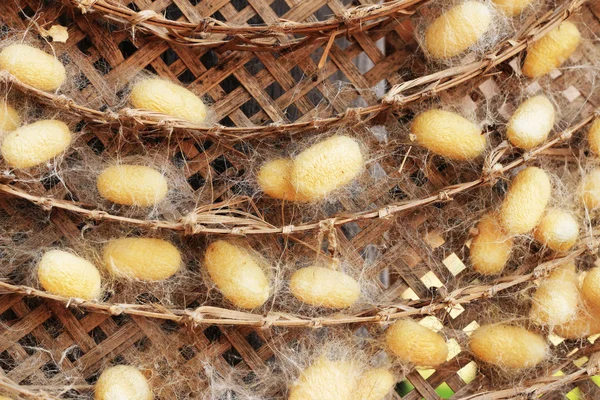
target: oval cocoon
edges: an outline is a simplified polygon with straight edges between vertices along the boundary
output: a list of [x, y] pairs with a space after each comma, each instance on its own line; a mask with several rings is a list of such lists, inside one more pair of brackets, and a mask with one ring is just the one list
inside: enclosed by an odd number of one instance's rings
[[296, 189], [298, 197], [312, 201], [322, 199], [333, 191], [342, 187], [351, 182], [363, 170], [364, 160], [358, 142], [348, 136], [333, 136], [306, 149], [295, 158], [291, 167], [290, 180], [292, 187]]
[[118, 204], [145, 207], [156, 205], [166, 197], [168, 190], [168, 185], [165, 177], [158, 171], [149, 167], [137, 165], [117, 165], [106, 168], [97, 178], [97, 188], [101, 196], [108, 200]]
[[600, 318], [595, 316], [587, 310], [581, 307], [574, 318], [565, 323], [554, 328], [554, 333], [566, 339], [579, 339], [600, 333]]
[[455, 113], [437, 109], [431, 109], [420, 114], [414, 119], [410, 130], [415, 137], [417, 143], [436, 154], [455, 160], [470, 160], [475, 158], [482, 154], [486, 147], [486, 140], [485, 136], [481, 134], [481, 129], [473, 123], [465, 118]]
[[324, 357], [320, 357], [311, 365], [304, 370], [298, 380], [290, 389], [289, 400], [347, 400], [351, 398], [356, 382], [356, 378], [357, 372], [353, 364], [345, 361], [330, 361]]
[[507, 194], [502, 204], [500, 212], [500, 223], [507, 233], [512, 235], [517, 234], [523, 234], [532, 230], [538, 223], [541, 219], [551, 194], [551, 186], [549, 178], [545, 171], [536, 167], [528, 167], [517, 174], [510, 186]]
[[548, 350], [546, 340], [542, 336], [520, 327], [502, 324], [483, 325], [472, 333], [469, 344], [471, 350], [475, 356], [485, 362], [502, 368], [513, 369], [520, 369], [533, 367], [543, 361], [547, 354]]
[[60, 87], [64, 82], [66, 78], [66, 72], [64, 67], [60, 61], [52, 55], [34, 47], [23, 44], [13, 44], [4, 48], [0, 53], [0, 69], [7, 71], [23, 83], [43, 91], [54, 91]]
[[511, 144], [522, 149], [529, 150], [544, 142], [547, 138], [555, 122], [555, 111], [554, 107], [548, 98], [542, 95], [538, 95], [530, 98], [522, 103], [513, 114], [507, 125], [507, 136]]
[[514, 16], [519, 14], [528, 6], [534, 1], [532, 0], [493, 0], [493, 2], [498, 9], [504, 14], [508, 16]]
[[43, 255], [38, 265], [37, 273], [40, 284], [47, 292], [67, 297], [79, 298], [86, 300], [97, 299], [101, 294], [101, 277], [99, 272], [93, 264], [82, 258], [65, 251], [59, 250], [50, 250]]
[[448, 58], [458, 55], [477, 43], [490, 26], [492, 19], [492, 12], [490, 8], [484, 4], [476, 1], [465, 1], [449, 10], [436, 19], [426, 30], [425, 35], [425, 45], [427, 50], [432, 57], [441, 59]]
[[600, 311], [600, 268], [596, 267], [588, 271], [584, 279], [581, 290], [582, 296], [586, 303], [590, 306], [597, 311]]
[[55, 120], [42, 120], [31, 124], [23, 126], [6, 135], [2, 143], [1, 151], [4, 158], [8, 165], [15, 168], [30, 168], [44, 163], [63, 153], [71, 143], [72, 137], [71, 133], [67, 125], [61, 121]]
[[391, 391], [395, 384], [396, 380], [391, 372], [383, 368], [378, 368], [367, 371], [359, 377], [350, 400], [381, 400], [385, 398], [387, 394]]
[[588, 132], [588, 143], [591, 151], [597, 155], [600, 155], [600, 118], [596, 118], [593, 122]]
[[555, 270], [539, 285], [532, 298], [532, 306], [530, 312], [530, 317], [534, 322], [544, 325], [557, 325], [565, 323], [575, 318], [580, 300], [578, 285], [578, 278], [573, 263]]
[[596, 168], [586, 175], [582, 180], [580, 188], [580, 196], [581, 200], [584, 205], [588, 210], [593, 211], [600, 207], [600, 168]]
[[264, 270], [247, 250], [241, 247], [225, 241], [220, 240], [209, 244], [204, 257], [205, 266], [211, 278], [224, 297], [238, 307], [250, 309], [262, 306], [270, 296], [270, 286]]
[[387, 345], [393, 353], [403, 361], [420, 366], [434, 367], [445, 362], [448, 356], [448, 348], [445, 339], [439, 334], [410, 319], [403, 319], [397, 321], [387, 329], [385, 339]]
[[145, 377], [139, 370], [133, 367], [124, 365], [120, 365], [106, 369], [100, 376], [94, 387], [95, 395], [94, 400], [115, 400], [119, 399], [136, 400], [153, 400], [153, 394]]
[[509, 237], [499, 223], [497, 215], [493, 214], [488, 214], [483, 217], [477, 226], [478, 234], [471, 242], [470, 251], [470, 258], [473, 269], [484, 275], [493, 275], [501, 273], [510, 256], [513, 244], [513, 239]]
[[565, 21], [530, 46], [525, 59], [522, 70], [523, 74], [530, 78], [538, 78], [561, 66], [571, 55], [576, 49], [580, 41], [581, 35], [575, 24], [569, 21]]
[[179, 269], [181, 265], [181, 255], [178, 249], [172, 244], [165, 240], [153, 238], [133, 238], [125, 238], [113, 239], [104, 247], [103, 254], [103, 261], [108, 271], [114, 276], [123, 277], [147, 281], [157, 281], [167, 279], [176, 273]]
[[310, 200], [298, 194], [291, 183], [290, 177], [293, 161], [288, 159], [275, 159], [264, 164], [260, 169], [257, 178], [258, 183], [262, 191], [266, 194], [274, 198], [292, 201], [307, 201]]
[[20, 126], [21, 122], [20, 118], [16, 110], [9, 104], [0, 100], [0, 131], [8, 132], [12, 132]]
[[550, 209], [545, 214], [534, 232], [534, 236], [537, 241], [551, 249], [558, 252], [563, 252], [567, 251], [573, 247], [577, 240], [579, 235], [579, 224], [572, 214], [560, 209]]
[[195, 124], [200, 124], [206, 119], [207, 113], [207, 108], [200, 98], [192, 92], [181, 86], [162, 79], [151, 78], [143, 80], [133, 86], [130, 96], [130, 102], [135, 108], [147, 110], [156, 112], [180, 118]]
[[290, 291], [296, 298], [305, 303], [315, 306], [330, 308], [344, 308], [349, 307], [357, 301], [360, 295], [360, 287], [357, 281], [345, 273], [328, 268], [315, 266], [298, 269], [290, 279]]

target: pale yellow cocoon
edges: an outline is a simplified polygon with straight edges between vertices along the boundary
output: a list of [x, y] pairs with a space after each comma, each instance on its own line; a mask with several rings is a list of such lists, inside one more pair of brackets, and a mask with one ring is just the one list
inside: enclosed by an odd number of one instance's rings
[[162, 79], [151, 78], [143, 80], [133, 86], [130, 96], [130, 102], [135, 108], [152, 111], [180, 118], [195, 124], [201, 124], [206, 119], [207, 113], [207, 108], [200, 98], [192, 92], [181, 86]]
[[304, 370], [297, 381], [290, 388], [288, 400], [347, 400], [352, 398], [353, 390], [355, 386], [358, 373], [357, 369], [352, 363], [345, 361], [331, 361], [324, 357], [320, 357], [311, 365]]
[[565, 323], [554, 328], [554, 333], [566, 339], [579, 339], [600, 333], [600, 318], [594, 315], [584, 308], [580, 307], [579, 311], [574, 318]]
[[597, 155], [600, 155], [600, 118], [596, 118], [592, 124], [588, 132], [588, 143], [591, 151]]
[[117, 165], [106, 168], [97, 178], [97, 188], [101, 196], [108, 200], [118, 204], [145, 207], [153, 206], [159, 203], [166, 197], [168, 190], [168, 186], [166, 178], [158, 171], [149, 167], [137, 165], [124, 165]]
[[600, 268], [596, 267], [588, 271], [584, 279], [581, 290], [582, 297], [585, 301], [592, 309], [593, 312], [600, 315]]
[[515, 16], [519, 14], [528, 6], [533, 3], [534, 0], [492, 0], [496, 7], [504, 14], [508, 16]]
[[120, 365], [106, 369], [100, 376], [94, 388], [95, 393], [94, 400], [153, 400], [153, 394], [145, 377], [139, 370], [130, 366]]
[[290, 291], [296, 298], [305, 303], [315, 306], [330, 308], [344, 308], [352, 306], [360, 296], [360, 286], [357, 281], [345, 273], [328, 268], [315, 266], [298, 269], [290, 279]]
[[513, 369], [520, 369], [534, 367], [546, 358], [548, 351], [548, 347], [544, 337], [520, 327], [503, 324], [483, 325], [473, 332], [470, 338], [469, 346], [475, 356], [485, 362], [502, 368]]
[[274, 198], [287, 200], [290, 201], [309, 201], [310, 199], [304, 197], [298, 193], [291, 183], [291, 172], [293, 161], [289, 159], [276, 159], [263, 164], [258, 173], [257, 181], [262, 191], [266, 194]]
[[569, 264], [553, 271], [539, 286], [532, 297], [532, 304], [530, 312], [530, 318], [538, 324], [554, 326], [565, 323], [575, 318], [578, 311], [580, 301], [580, 297], [578, 287], [578, 278], [576, 273], [574, 264]]
[[175, 274], [179, 269], [181, 265], [181, 255], [178, 249], [172, 244], [165, 240], [153, 238], [133, 238], [121, 238], [112, 240], [103, 248], [103, 261], [105, 266], [111, 275], [145, 281], [158, 281], [166, 279]]
[[101, 294], [101, 275], [95, 266], [88, 261], [82, 258], [61, 250], [50, 250], [43, 255], [38, 265], [37, 273], [40, 284], [47, 292], [66, 297], [78, 298], [86, 300], [97, 299]]
[[600, 207], [600, 168], [596, 168], [584, 177], [580, 186], [579, 191], [580, 198], [584, 206], [590, 211], [594, 211]]
[[270, 285], [264, 270], [259, 263], [246, 249], [226, 241], [219, 240], [210, 244], [205, 252], [204, 265], [213, 281], [224, 297], [236, 306], [241, 308], [250, 309], [262, 306], [270, 296]]
[[564, 21], [558, 26], [530, 46], [525, 59], [522, 70], [525, 76], [532, 78], [538, 78], [561, 66], [573, 53], [576, 49], [581, 39], [581, 35], [575, 24], [569, 21]]
[[550, 209], [545, 213], [534, 232], [534, 236], [537, 241], [551, 249], [558, 252], [565, 252], [572, 248], [577, 241], [579, 236], [579, 224], [573, 215], [563, 210], [557, 209]]
[[512, 235], [517, 234], [523, 234], [532, 230], [538, 223], [541, 219], [551, 194], [551, 186], [549, 178], [545, 171], [536, 167], [528, 167], [517, 174], [510, 186], [507, 194], [503, 202], [500, 212], [500, 223], [507, 233]]
[[64, 82], [66, 78], [66, 70], [60, 61], [54, 56], [34, 47], [22, 44], [13, 44], [4, 48], [0, 53], [0, 69], [5, 70], [14, 76], [20, 81], [28, 85], [43, 91], [54, 91], [60, 87]]
[[397, 321], [387, 329], [385, 338], [387, 346], [400, 360], [420, 366], [434, 367], [445, 362], [448, 356], [448, 348], [445, 339], [439, 334], [410, 319], [403, 319]]
[[40, 165], [50, 160], [64, 152], [70, 145], [72, 138], [71, 132], [66, 124], [61, 121], [55, 120], [42, 120], [31, 124], [23, 126], [13, 131], [5, 136], [2, 142], [1, 151], [3, 157], [7, 164], [15, 168], [28, 168]]
[[393, 374], [388, 370], [384, 368], [375, 368], [364, 373], [359, 377], [350, 400], [383, 400], [392, 389], [396, 382]]
[[0, 395], [0, 400], [14, 400], [11, 398], [7, 397]]
[[478, 233], [476, 237], [472, 240], [470, 248], [470, 257], [471, 263], [475, 271], [484, 275], [495, 275], [501, 273], [505, 266], [510, 256], [513, 245], [513, 240], [504, 230], [499, 223], [497, 214], [488, 214], [483, 217], [477, 226]]
[[323, 199], [333, 191], [346, 185], [358, 176], [364, 167], [364, 161], [359, 144], [356, 140], [346, 136], [333, 136], [310, 147], [297, 155], [292, 164], [290, 174], [290, 180], [292, 187], [296, 189], [297, 197], [311, 201]]
[[486, 147], [486, 139], [479, 127], [467, 119], [455, 113], [438, 109], [431, 109], [420, 114], [414, 119], [411, 127], [411, 131], [419, 145], [424, 147], [436, 154], [458, 161], [474, 159], [482, 154]]
[[546, 140], [555, 122], [555, 110], [553, 105], [547, 97], [543, 95], [539, 95], [530, 98], [522, 103], [513, 114], [507, 125], [507, 136], [511, 144], [522, 149], [530, 150], [542, 143]]
[[440, 16], [426, 29], [425, 36], [425, 47], [431, 56], [438, 59], [449, 58], [460, 54], [477, 43], [489, 28], [492, 20], [492, 10], [486, 5], [476, 1], [467, 1], [455, 6]]
[[21, 122], [20, 117], [15, 109], [11, 105], [4, 101], [0, 101], [0, 132], [12, 132], [20, 126]]

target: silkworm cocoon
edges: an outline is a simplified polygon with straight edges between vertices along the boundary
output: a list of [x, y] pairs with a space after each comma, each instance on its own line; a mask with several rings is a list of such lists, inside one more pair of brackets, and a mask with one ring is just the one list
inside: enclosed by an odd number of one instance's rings
[[225, 241], [220, 240], [209, 244], [205, 254], [205, 266], [211, 278], [224, 297], [236, 306], [241, 308], [250, 309], [262, 306], [270, 296], [270, 285], [263, 269], [255, 258], [246, 249]]
[[47, 292], [67, 297], [79, 298], [86, 300], [97, 299], [101, 293], [101, 277], [99, 272], [93, 264], [82, 258], [61, 250], [50, 250], [43, 255], [38, 265], [37, 273], [40, 284]]
[[356, 280], [342, 272], [328, 268], [315, 266], [298, 269], [290, 279], [290, 291], [296, 298], [305, 303], [315, 306], [330, 308], [344, 308], [352, 306], [358, 299], [360, 295], [360, 286]]
[[510, 369], [518, 369], [534, 367], [544, 360], [548, 352], [546, 340], [542, 336], [520, 327], [503, 324], [483, 325], [473, 332], [470, 338], [469, 347], [476, 357], [487, 363], [500, 367]]
[[514, 16], [520, 14], [525, 8], [531, 4], [535, 0], [493, 0], [493, 2], [498, 9], [504, 14], [508, 16]]
[[435, 153], [454, 160], [470, 160], [475, 158], [482, 154], [486, 147], [486, 140], [485, 136], [481, 134], [481, 129], [473, 123], [465, 118], [455, 113], [437, 109], [431, 109], [420, 114], [414, 119], [410, 130], [415, 137], [417, 143]]
[[1, 152], [3, 157], [8, 165], [17, 168], [30, 168], [44, 163], [63, 153], [71, 143], [72, 135], [67, 125], [61, 121], [55, 120], [42, 120], [31, 124], [23, 126], [6, 135], [2, 143]]
[[477, 226], [478, 234], [471, 242], [470, 251], [470, 258], [473, 268], [478, 272], [484, 275], [495, 275], [501, 273], [510, 256], [513, 245], [513, 239], [509, 237], [501, 226], [498, 220], [498, 216], [494, 214], [488, 214], [483, 217]]
[[548, 98], [542, 95], [538, 95], [530, 98], [522, 103], [513, 114], [507, 125], [507, 136], [509, 140], [514, 146], [527, 150], [529, 150], [544, 142], [548, 136], [555, 122], [555, 111], [554, 107]]
[[350, 400], [383, 400], [393, 387], [395, 385], [396, 381], [392, 373], [383, 368], [375, 368], [364, 373], [359, 377]]
[[588, 143], [590, 148], [592, 152], [596, 154], [597, 156], [600, 155], [600, 118], [596, 118], [592, 124], [588, 132]]
[[97, 177], [97, 188], [101, 196], [117, 204], [146, 207], [155, 205], [162, 201], [166, 196], [168, 191], [168, 186], [166, 178], [158, 171], [149, 167], [137, 165], [124, 165], [109, 166]]
[[562, 324], [574, 319], [577, 313], [580, 300], [578, 285], [578, 278], [573, 263], [554, 270], [539, 286], [532, 297], [532, 306], [530, 312], [530, 318], [535, 322], [539, 324], [552, 326]]
[[460, 54], [478, 42], [489, 28], [492, 20], [492, 10], [486, 5], [476, 1], [465, 1], [449, 10], [435, 20], [427, 29], [425, 33], [425, 46], [430, 55], [437, 59], [449, 58]]
[[103, 262], [109, 272], [114, 276], [131, 278], [146, 281], [158, 281], [166, 279], [175, 274], [179, 269], [181, 265], [181, 255], [178, 249], [174, 245], [167, 241], [161, 239], [151, 238], [133, 238], [121, 238], [112, 240], [103, 248]]
[[20, 126], [21, 122], [20, 118], [16, 110], [9, 104], [0, 100], [0, 131], [8, 132], [12, 132]]
[[345, 361], [331, 361], [324, 357], [320, 357], [311, 365], [304, 370], [298, 380], [290, 389], [288, 400], [346, 400], [351, 399], [356, 382], [356, 377], [357, 373], [356, 368], [352, 363]]
[[162, 79], [156, 79], [152, 78], [143, 80], [133, 86], [130, 96], [130, 102], [135, 108], [153, 111], [183, 119], [192, 123], [199, 124], [205, 120], [207, 115], [207, 108], [200, 98], [192, 92], [181, 86]]
[[333, 136], [310, 147], [297, 155], [292, 164], [290, 174], [290, 180], [292, 187], [296, 189], [298, 197], [311, 201], [322, 199], [335, 190], [344, 186], [357, 177], [364, 167], [364, 161], [358, 141], [346, 136]]
[[588, 305], [592, 307], [592, 309], [596, 311], [600, 311], [600, 268], [596, 267], [588, 271], [584, 279], [581, 289], [581, 293], [583, 298]]
[[538, 223], [541, 219], [551, 194], [551, 186], [549, 178], [545, 171], [536, 167], [529, 167], [519, 172], [514, 179], [503, 202], [500, 212], [500, 223], [507, 233], [512, 235], [517, 234], [523, 234], [532, 230]]
[[579, 194], [582, 202], [587, 209], [591, 211], [595, 210], [600, 207], [600, 168], [596, 168], [584, 177], [581, 184]]
[[550, 209], [545, 214], [536, 228], [534, 232], [534, 236], [537, 241], [547, 246], [551, 249], [558, 252], [563, 252], [567, 251], [573, 247], [577, 240], [579, 235], [579, 224], [572, 214], [560, 209]]
[[445, 362], [448, 356], [448, 348], [445, 339], [439, 334], [410, 319], [403, 319], [398, 321], [389, 327], [386, 333], [386, 344], [393, 353], [403, 361], [407, 362], [420, 366], [434, 367]]
[[66, 72], [64, 67], [60, 61], [52, 55], [34, 47], [23, 44], [13, 44], [4, 48], [0, 53], [0, 69], [7, 71], [18, 79], [19, 81], [43, 91], [54, 91], [60, 87], [64, 82], [66, 78]]
[[300, 195], [292, 185], [290, 180], [293, 161], [288, 159], [275, 159], [264, 164], [260, 169], [257, 178], [258, 183], [262, 191], [266, 194], [274, 198], [292, 201], [308, 201], [309, 199]]
[[137, 400], [153, 400], [153, 394], [145, 377], [139, 370], [131, 366], [121, 365], [106, 369], [100, 376], [94, 387], [95, 395], [94, 400], [114, 400], [118, 399]]
[[600, 318], [595, 316], [587, 310], [581, 308], [574, 318], [561, 325], [555, 326], [554, 331], [557, 335], [567, 339], [579, 339], [600, 333]]
[[569, 21], [565, 21], [530, 46], [525, 59], [522, 70], [523, 74], [530, 78], [538, 78], [561, 66], [563, 62], [567, 60], [576, 49], [580, 41], [581, 37], [580, 33], [575, 24]]
[[0, 395], [0, 400], [14, 400], [12, 399], [11, 398]]

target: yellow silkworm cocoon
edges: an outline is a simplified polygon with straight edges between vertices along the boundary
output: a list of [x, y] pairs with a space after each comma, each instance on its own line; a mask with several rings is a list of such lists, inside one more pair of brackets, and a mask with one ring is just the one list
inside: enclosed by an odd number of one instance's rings
[[139, 370], [131, 366], [121, 365], [107, 368], [100, 376], [94, 387], [95, 394], [93, 399], [98, 400], [115, 400], [119, 399], [136, 400], [153, 400], [153, 394], [146, 378]]
[[20, 118], [17, 112], [11, 105], [4, 101], [0, 101], [0, 132], [12, 132], [20, 126], [21, 122]]
[[133, 86], [130, 96], [130, 102], [135, 108], [152, 111], [180, 118], [195, 124], [200, 124], [206, 119], [207, 113], [207, 108], [201, 99], [191, 91], [181, 86], [162, 79], [150, 78], [141, 81]]
[[450, 58], [460, 54], [478, 42], [489, 28], [492, 20], [492, 10], [486, 5], [476, 1], [465, 1], [449, 10], [436, 19], [427, 29], [425, 33], [425, 46], [430, 55], [437, 59]]
[[534, 229], [542, 217], [551, 194], [551, 186], [549, 178], [545, 171], [536, 167], [528, 167], [517, 174], [510, 186], [507, 194], [502, 204], [500, 212], [500, 223], [507, 233], [511, 235], [526, 233]]
[[510, 256], [513, 245], [513, 239], [509, 237], [499, 223], [497, 215], [493, 214], [488, 214], [483, 217], [477, 226], [478, 234], [472, 241], [470, 247], [470, 259], [474, 270], [484, 275], [495, 275], [501, 273], [505, 266]]
[[50, 250], [43, 255], [38, 265], [37, 273], [40, 284], [47, 292], [66, 297], [78, 298], [86, 300], [97, 299], [101, 294], [101, 276], [97, 268], [90, 262], [82, 258], [65, 251], [59, 250]]
[[2, 155], [8, 165], [17, 168], [28, 168], [40, 165], [50, 160], [64, 152], [70, 144], [72, 139], [72, 135], [67, 125], [61, 121], [55, 120], [42, 120], [31, 124], [23, 126], [6, 135], [3, 140], [1, 150]]
[[597, 311], [600, 311], [600, 268], [596, 267], [588, 271], [584, 279], [581, 289], [581, 293], [583, 298], [587, 304]]
[[448, 348], [445, 340], [441, 335], [418, 323], [410, 319], [403, 319], [397, 321], [387, 329], [385, 339], [388, 347], [400, 360], [420, 366], [434, 367], [445, 362], [448, 356]]
[[547, 246], [552, 250], [559, 252], [565, 252], [572, 248], [576, 242], [579, 236], [579, 224], [572, 214], [560, 209], [550, 209], [545, 214], [534, 232], [534, 236], [537, 241]]
[[54, 91], [60, 87], [64, 82], [66, 78], [66, 70], [60, 61], [55, 57], [41, 50], [31, 46], [23, 44], [13, 44], [4, 48], [0, 53], [0, 69], [7, 71], [23, 83], [43, 91]]
[[153, 238], [133, 238], [122, 238], [110, 240], [103, 250], [103, 261], [105, 266], [111, 275], [145, 281], [158, 281], [166, 279], [175, 274], [179, 269], [181, 265], [181, 255], [178, 249], [172, 244], [165, 240]]
[[574, 318], [565, 323], [554, 328], [554, 333], [566, 339], [579, 339], [600, 333], [600, 319], [581, 306], [579, 310]]
[[0, 400], [14, 400], [12, 399], [11, 398], [0, 395]]
[[358, 142], [348, 136], [333, 136], [310, 147], [297, 155], [292, 164], [290, 174], [290, 180], [292, 187], [296, 189], [297, 197], [311, 201], [319, 200], [324, 198], [333, 191], [346, 185], [356, 178], [363, 169], [365, 162]]
[[600, 155], [600, 118], [596, 118], [592, 124], [588, 132], [588, 143], [590, 148], [592, 152], [596, 154], [597, 156]]
[[205, 266], [211, 278], [224, 297], [236, 306], [241, 308], [250, 309], [262, 306], [270, 296], [270, 285], [264, 270], [259, 263], [246, 249], [226, 241], [219, 240], [210, 244], [206, 251], [204, 260]]
[[600, 167], [593, 170], [582, 179], [582, 181], [579, 194], [582, 202], [586, 208], [590, 211], [596, 210], [600, 205]]
[[383, 400], [392, 389], [396, 382], [393, 374], [388, 370], [384, 368], [376, 368], [363, 373], [358, 379], [352, 395], [351, 400]]
[[296, 189], [292, 186], [290, 178], [293, 161], [289, 159], [276, 159], [263, 164], [258, 173], [257, 181], [262, 191], [266, 194], [274, 198], [292, 201], [308, 201], [309, 199], [305, 198], [297, 193]]
[[476, 357], [487, 363], [503, 368], [512, 369], [520, 369], [534, 367], [546, 358], [548, 351], [547, 343], [543, 336], [529, 331], [521, 327], [502, 324], [483, 325], [472, 333], [469, 343], [470, 348]]
[[351, 306], [357, 301], [360, 296], [360, 286], [357, 281], [345, 273], [324, 267], [312, 266], [299, 269], [290, 277], [290, 291], [296, 298], [305, 303], [315, 306], [330, 308], [346, 308]]
[[544, 142], [547, 138], [555, 122], [555, 111], [554, 107], [548, 98], [542, 95], [538, 95], [530, 98], [522, 103], [513, 114], [507, 125], [507, 136], [511, 144], [522, 149], [529, 150]]
[[580, 299], [578, 287], [578, 278], [575, 269], [575, 265], [570, 264], [555, 270], [539, 285], [532, 298], [532, 306], [530, 312], [530, 318], [535, 322], [542, 325], [549, 325], [553, 326], [565, 323], [575, 318], [578, 310]]
[[352, 363], [345, 361], [331, 361], [324, 357], [321, 357], [304, 370], [299, 378], [290, 389], [288, 400], [347, 400], [352, 398], [353, 390], [355, 386], [358, 371]]
[[575, 24], [569, 21], [564, 21], [558, 26], [530, 46], [525, 59], [522, 70], [524, 75], [530, 78], [538, 78], [561, 66], [573, 53], [576, 49], [581, 39], [581, 35]]
[[486, 139], [480, 128], [470, 121], [463, 117], [455, 113], [438, 109], [431, 109], [420, 114], [414, 119], [411, 127], [411, 131], [419, 145], [424, 147], [436, 154], [455, 160], [471, 160], [481, 155], [484, 151], [486, 147]]
[[146, 207], [153, 206], [159, 203], [166, 197], [168, 190], [168, 186], [166, 178], [158, 171], [149, 167], [137, 165], [128, 165], [125, 164], [108, 167], [97, 177], [97, 189], [102, 197], [117, 204]]
[[504, 14], [511, 17], [520, 14], [525, 8], [531, 4], [535, 0], [493, 0], [493, 2], [498, 9]]

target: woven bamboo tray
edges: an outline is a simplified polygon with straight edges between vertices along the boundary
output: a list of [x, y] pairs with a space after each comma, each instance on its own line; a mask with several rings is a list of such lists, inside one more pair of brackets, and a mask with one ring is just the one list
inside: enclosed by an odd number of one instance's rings
[[[73, 301], [39, 291], [18, 274], [0, 280], [0, 390], [26, 398], [92, 398], [92, 386], [102, 368], [115, 363], [128, 363], [156, 371], [149, 376], [158, 399], [210, 399], [214, 375], [231, 378], [236, 387], [252, 386], [252, 380], [275, 367], [278, 353], [315, 328], [376, 331], [380, 325], [404, 316], [434, 316], [455, 333], [474, 326], [490, 303], [502, 296], [516, 295], [551, 268], [578, 255], [593, 259], [597, 244], [592, 231], [566, 259], [532, 258], [500, 278], [484, 281], [469, 271], [466, 250], [469, 229], [481, 216], [481, 208], [449, 227], [448, 220], [474, 199], [487, 196], [517, 167], [536, 160], [571, 160], [574, 154], [565, 143], [580, 135], [600, 105], [600, 94], [575, 70], [552, 76], [551, 87], [563, 98], [565, 123], [547, 143], [524, 155], [499, 145], [480, 169], [445, 168], [440, 159], [423, 157], [398, 135], [412, 107], [436, 97], [443, 99], [460, 98], [475, 105], [489, 98], [518, 68], [519, 57], [529, 44], [575, 12], [590, 36], [600, 33], [600, 3], [575, 0], [560, 3], [546, 13], [526, 20], [508, 37], [460, 66], [429, 68], [419, 52], [410, 18], [426, 1], [398, 0], [379, 5], [333, 0], [254, 0], [250, 1], [136, 0], [130, 3], [106, 0], [64, 1], [11, 0], [0, 2], [0, 33], [27, 32], [30, 39], [57, 22], [68, 27], [68, 43], [53, 43], [56, 54], [78, 72], [77, 85], [54, 95], [38, 91], [2, 73], [1, 86], [81, 123], [81, 138], [99, 158], [136, 153], [137, 144], [157, 147], [186, 178], [200, 205], [194, 212], [174, 218], [125, 217], [72, 199], [81, 190], [60, 182], [23, 183], [18, 176], [0, 176], [0, 221], [23, 235], [1, 236], [2, 246], [76, 245], [89, 229], [126, 226], [142, 230], [172, 231], [186, 240], [204, 242], [217, 235], [242, 236], [280, 253], [296, 242], [311, 245], [302, 251], [307, 254], [322, 245], [356, 266], [377, 286], [379, 295], [372, 305], [352, 313], [324, 314], [274, 310], [242, 312], [202, 301], [205, 287], [196, 287], [197, 293], [164, 305], [160, 299], [132, 302], [109, 298], [103, 303]], [[377, 161], [368, 166], [386, 172], [374, 185], [365, 180], [354, 198], [345, 197], [303, 216], [283, 212], [267, 199], [254, 199], [246, 184], [253, 156], [290, 142], [295, 144], [340, 127], [362, 134]], [[438, 399], [440, 386], [451, 390], [454, 399], [562, 398], [576, 387], [583, 398], [600, 398], [600, 389], [588, 378], [598, 372], [594, 354], [600, 347], [591, 341], [554, 343], [556, 358], [544, 368], [545, 376], [513, 382], [498, 380], [484, 369], [467, 379], [475, 360], [464, 350], [436, 370], [426, 374], [414, 371], [399, 382], [393, 399]], [[212, 101], [215, 125], [195, 127], [184, 121], [121, 107], [120, 91], [144, 69], [184, 85]], [[600, 46], [580, 48], [574, 57], [582, 63], [598, 63]], [[393, 139], [383, 144], [372, 134], [384, 126]], [[285, 398], [285, 388], [277, 385], [267, 398]], [[244, 398], [233, 392], [222, 398]]]

